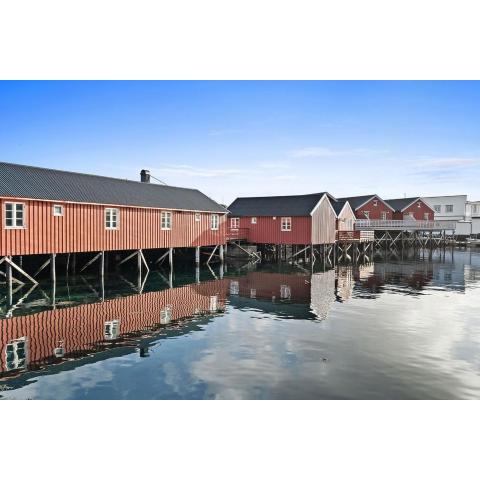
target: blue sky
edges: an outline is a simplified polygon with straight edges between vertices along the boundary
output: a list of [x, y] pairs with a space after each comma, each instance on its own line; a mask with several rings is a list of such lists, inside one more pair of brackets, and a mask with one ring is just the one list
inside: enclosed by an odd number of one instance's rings
[[337, 196], [377, 193], [386, 198], [421, 195], [468, 194], [471, 200], [480, 199], [480, 82], [286, 82], [272, 81], [250, 82], [115, 82], [0, 82], [0, 160], [133, 179], [138, 179], [140, 169], [147, 168], [157, 177], [172, 185], [198, 188], [221, 202], [228, 203], [238, 196], [310, 193], [327, 190]]

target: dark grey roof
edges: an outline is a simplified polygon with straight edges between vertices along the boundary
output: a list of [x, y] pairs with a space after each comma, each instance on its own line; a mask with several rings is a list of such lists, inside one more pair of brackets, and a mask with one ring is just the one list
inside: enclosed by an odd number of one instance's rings
[[226, 213], [224, 208], [198, 190], [153, 184], [87, 174], [69, 172], [0, 162], [0, 197], [12, 197], [100, 204], [133, 206]]
[[411, 198], [407, 198], [393, 199], [385, 200], [396, 212], [400, 212], [405, 208], [420, 198], [418, 197], [409, 197]]
[[328, 198], [334, 198], [326, 192], [305, 195], [285, 196], [257, 197], [251, 197], [237, 198], [228, 208], [232, 216], [305, 216], [309, 215], [324, 195], [327, 194]]
[[337, 218], [346, 204], [349, 203], [347, 200], [338, 200], [336, 201], [331, 201], [331, 203], [334, 209], [337, 216]]
[[379, 195], [376, 194], [357, 196], [340, 198], [337, 200], [342, 201], [348, 201], [354, 211], [356, 210], [372, 198], [375, 197], [388, 204], [388, 202], [382, 199]]

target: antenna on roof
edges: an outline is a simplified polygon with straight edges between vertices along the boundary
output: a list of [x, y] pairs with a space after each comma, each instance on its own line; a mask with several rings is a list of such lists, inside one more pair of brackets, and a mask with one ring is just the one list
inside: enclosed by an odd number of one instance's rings
[[157, 181], [161, 184], [167, 186], [168, 186], [167, 183], [166, 183], [163, 181], [157, 178], [152, 175], [150, 175], [151, 178]]

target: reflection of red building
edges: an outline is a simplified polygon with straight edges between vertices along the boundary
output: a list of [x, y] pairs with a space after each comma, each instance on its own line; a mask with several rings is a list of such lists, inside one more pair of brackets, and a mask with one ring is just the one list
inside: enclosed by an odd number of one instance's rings
[[243, 277], [229, 279], [230, 290], [230, 294], [236, 294], [243, 297], [270, 300], [275, 299], [282, 300], [290, 300], [299, 303], [309, 303], [311, 295], [310, 275], [297, 275], [277, 273], [259, 272], [255, 271], [249, 273]]
[[0, 350], [1, 354], [0, 373], [23, 367], [27, 364], [31, 366], [39, 366], [55, 357], [55, 349], [62, 348], [65, 357], [84, 354], [95, 349], [96, 344], [144, 330], [173, 321], [191, 317], [197, 314], [215, 313], [224, 309], [228, 285], [227, 280], [212, 281], [110, 300], [100, 303], [86, 304], [68, 308], [44, 311], [35, 314], [0, 320]]

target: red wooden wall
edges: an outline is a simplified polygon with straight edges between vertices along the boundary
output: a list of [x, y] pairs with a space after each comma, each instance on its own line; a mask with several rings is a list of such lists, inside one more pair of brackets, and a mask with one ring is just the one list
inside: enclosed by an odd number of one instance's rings
[[[360, 209], [355, 210], [355, 214], [358, 219], [366, 219], [366, 218], [363, 212], [369, 211], [369, 219], [376, 220], [382, 220], [382, 212], [386, 212], [386, 220], [393, 220], [393, 211], [389, 208], [378, 198], [373, 198], [367, 203], [359, 208]], [[377, 206], [375, 206], [375, 199], [377, 202]]]
[[415, 220], [427, 220], [424, 215], [428, 213], [428, 220], [434, 220], [434, 210], [427, 205], [427, 204], [420, 200], [418, 200], [402, 212], [394, 212], [393, 219], [399, 220], [403, 220], [405, 214], [412, 214]]
[[106, 321], [120, 320], [120, 331], [123, 335], [151, 328], [159, 324], [161, 310], [167, 306], [171, 306], [172, 321], [191, 317], [199, 313], [210, 313], [210, 297], [218, 295], [218, 309], [224, 309], [229, 280], [217, 280], [198, 284], [188, 285], [167, 290], [113, 299], [102, 303], [85, 304], [74, 307], [43, 311], [35, 314], [0, 320], [0, 372], [5, 372], [6, 344], [13, 340], [23, 337], [28, 338], [28, 364], [39, 365], [45, 360], [53, 357], [54, 348], [62, 341], [67, 356], [74, 353], [79, 354], [95, 350], [95, 344], [104, 341], [104, 327]]
[[[281, 231], [281, 216], [277, 216], [275, 220], [272, 216], [257, 217], [257, 223], [252, 225], [251, 221], [252, 217], [240, 217], [240, 229], [248, 229], [247, 241], [258, 244], [280, 244], [291, 245], [295, 244], [302, 245], [306, 245], [311, 243], [311, 217], [292, 217], [292, 231]], [[229, 218], [229, 222], [232, 220]]]
[[[210, 230], [211, 213], [200, 213], [202, 221], [196, 222], [194, 212], [172, 210], [172, 230], [161, 230], [161, 209], [111, 206], [120, 210], [120, 225], [118, 230], [106, 230], [105, 225], [105, 205], [99, 205], [15, 199], [2, 199], [0, 213], [0, 256], [15, 255], [102, 251], [164, 248], [173, 247], [177, 248], [225, 244], [226, 240], [226, 215], [220, 215], [219, 230]], [[26, 205], [26, 227], [22, 229], [5, 229], [5, 201], [17, 201]], [[64, 206], [64, 215], [58, 218], [53, 215], [53, 204]]]

